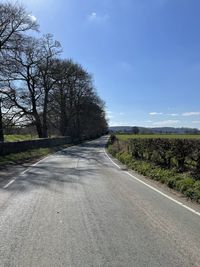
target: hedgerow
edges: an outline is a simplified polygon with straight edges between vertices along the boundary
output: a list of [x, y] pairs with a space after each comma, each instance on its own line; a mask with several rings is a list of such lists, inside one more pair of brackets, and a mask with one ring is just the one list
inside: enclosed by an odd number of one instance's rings
[[108, 149], [110, 153], [130, 168], [140, 173], [164, 184], [182, 193], [189, 198], [200, 202], [200, 140], [196, 139], [179, 139], [159, 138], [155, 139], [149, 138], [141, 139], [141, 138], [125, 140], [119, 140], [115, 137], [112, 137], [112, 144], [109, 145]]

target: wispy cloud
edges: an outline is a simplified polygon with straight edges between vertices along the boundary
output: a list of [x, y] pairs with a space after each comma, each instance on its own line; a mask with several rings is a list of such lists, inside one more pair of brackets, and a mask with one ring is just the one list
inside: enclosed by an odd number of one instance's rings
[[181, 122], [178, 120], [164, 120], [162, 121], [154, 122], [153, 125], [155, 126], [159, 126], [163, 127], [164, 126], [168, 127], [177, 125], [177, 124]]
[[192, 121], [192, 124], [200, 124], [200, 120], [198, 121]]
[[199, 116], [200, 114], [200, 112], [186, 112], [181, 114], [184, 116]]
[[90, 22], [103, 23], [107, 22], [109, 20], [110, 16], [108, 14], [100, 15], [95, 12], [91, 12], [93, 13], [89, 14], [88, 19]]
[[114, 120], [110, 122], [109, 125], [112, 126], [131, 126], [136, 124], [132, 123], [134, 122], [128, 121], [123, 120], [123, 121], [118, 120]]
[[122, 127], [125, 122], [124, 119], [122, 122], [121, 120], [125, 114], [124, 112], [114, 112], [110, 110], [106, 110], [106, 118], [108, 119], [110, 127], [112, 124], [112, 126], [117, 125], [119, 126], [122, 125]]
[[163, 115], [175, 117], [175, 116], [179, 116], [179, 114], [177, 113], [165, 113], [167, 114], [160, 112], [151, 112], [148, 114], [152, 116], [159, 115]]
[[108, 110], [106, 110], [106, 114], [109, 115], [114, 115], [112, 116], [117, 115], [118, 115], [122, 116], [126, 114], [123, 112], [115, 112]]
[[151, 112], [148, 114], [152, 116], [159, 115], [163, 115], [163, 113], [159, 112]]
[[166, 115], [174, 117], [176, 116], [180, 116], [179, 115], [178, 113], [168, 113], [170, 114], [166, 114]]

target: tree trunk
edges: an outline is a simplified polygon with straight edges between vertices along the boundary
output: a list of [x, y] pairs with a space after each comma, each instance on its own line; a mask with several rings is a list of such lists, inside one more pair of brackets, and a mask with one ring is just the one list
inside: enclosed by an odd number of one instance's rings
[[43, 138], [48, 138], [47, 119], [47, 114], [48, 98], [48, 93], [45, 93], [44, 103], [43, 116], [43, 128], [42, 126], [43, 132]]
[[68, 125], [67, 120], [68, 122], [66, 111], [66, 94], [65, 96], [63, 88], [60, 88], [60, 132], [61, 136], [65, 136], [67, 132], [67, 123]]
[[33, 115], [35, 120], [35, 123], [34, 123], [36, 127], [37, 133], [39, 138], [43, 138], [43, 129], [40, 117], [39, 116], [37, 113], [37, 111], [35, 111]]
[[2, 113], [1, 107], [2, 101], [1, 97], [0, 100], [0, 142], [4, 142], [4, 137], [3, 128]]
[[43, 138], [43, 134], [42, 127], [41, 123], [37, 122], [35, 122], [35, 124], [37, 132], [39, 138]]

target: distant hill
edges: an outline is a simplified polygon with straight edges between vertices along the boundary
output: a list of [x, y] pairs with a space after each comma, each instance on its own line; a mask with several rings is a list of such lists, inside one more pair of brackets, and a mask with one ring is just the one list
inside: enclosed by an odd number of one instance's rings
[[115, 132], [126, 132], [130, 133], [132, 131], [132, 127], [130, 126], [113, 126], [108, 128], [110, 129], [108, 130]]
[[128, 133], [132, 133], [132, 129], [133, 127], [137, 127], [139, 129], [139, 133], [144, 134], [152, 133], [153, 134], [170, 134], [168, 133], [177, 134], [200, 134], [200, 130], [199, 130], [195, 128], [189, 128], [181, 127], [183, 128], [165, 127], [159, 127], [151, 128], [135, 126], [112, 126], [108, 128], [112, 132]]

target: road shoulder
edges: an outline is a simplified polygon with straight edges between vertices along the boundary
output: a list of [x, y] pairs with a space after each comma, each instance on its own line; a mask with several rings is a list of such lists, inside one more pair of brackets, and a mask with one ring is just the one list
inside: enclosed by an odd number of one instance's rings
[[188, 207], [194, 210], [199, 213], [200, 213], [200, 204], [187, 198], [182, 194], [170, 188], [166, 185], [161, 183], [158, 181], [153, 180], [148, 177], [142, 175], [131, 169], [128, 169], [126, 165], [122, 164], [119, 160], [115, 158], [109, 153], [107, 149], [105, 149], [105, 152], [110, 159], [113, 164], [122, 171], [130, 173], [133, 179], [135, 179], [133, 177], [150, 186], [151, 187], [155, 188], [155, 190], [159, 191], [164, 194], [175, 200], [177, 202], [179, 202]]

